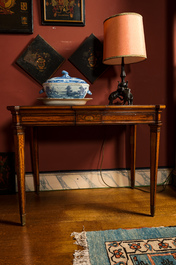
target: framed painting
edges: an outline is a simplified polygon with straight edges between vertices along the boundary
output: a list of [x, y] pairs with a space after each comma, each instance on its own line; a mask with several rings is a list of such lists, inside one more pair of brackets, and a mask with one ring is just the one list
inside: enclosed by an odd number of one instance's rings
[[12, 194], [16, 192], [15, 175], [15, 153], [13, 152], [8, 152], [6, 153], [0, 152], [0, 194]]
[[7, 0], [5, 1], [0, 1], [0, 33], [29, 33], [29, 34], [33, 33], [33, 19], [32, 0], [22, 0], [24, 1], [16, 0]]
[[17, 60], [16, 62], [20, 67], [37, 81], [41, 84], [42, 84], [53, 75], [62, 64], [65, 60], [65, 58], [61, 55], [50, 45], [39, 35], [36, 36], [36, 37], [31, 43], [24, 51]]
[[67, 26], [84, 26], [85, 24], [85, 0], [41, 0], [42, 12], [42, 24], [45, 25], [56, 25]]
[[103, 45], [101, 41], [93, 34], [91, 34], [78, 48], [68, 59], [87, 79], [92, 83], [96, 82], [95, 81], [109, 66], [102, 63], [103, 57]]

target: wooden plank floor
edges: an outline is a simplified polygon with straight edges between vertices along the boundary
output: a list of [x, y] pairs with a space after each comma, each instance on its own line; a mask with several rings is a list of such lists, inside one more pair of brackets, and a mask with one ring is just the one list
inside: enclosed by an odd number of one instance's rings
[[[77, 245], [73, 244], [74, 240], [70, 235], [73, 231], [81, 232], [84, 226], [86, 231], [125, 228], [168, 226], [176, 226], [176, 191], [168, 185], [165, 190], [157, 193], [156, 206], [156, 214], [154, 218], [149, 215], [150, 211], [149, 202], [150, 197], [149, 192], [149, 188], [145, 188], [146, 192], [136, 189], [124, 188], [80, 190], [40, 192], [39, 197], [32, 192], [27, 194], [27, 203], [26, 207], [27, 211], [27, 224], [24, 228], [19, 225], [18, 200], [17, 194], [13, 195], [0, 195], [0, 264], [6, 265], [7, 264], [19, 265], [23, 264], [28, 265], [42, 264], [53, 265], [72, 264], [74, 250], [78, 249]], [[162, 187], [158, 187], [157, 191], [161, 191]]]

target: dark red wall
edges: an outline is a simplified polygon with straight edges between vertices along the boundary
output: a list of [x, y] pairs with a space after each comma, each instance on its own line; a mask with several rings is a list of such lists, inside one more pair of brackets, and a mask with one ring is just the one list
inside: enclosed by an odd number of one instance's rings
[[[174, 19], [176, 7], [173, 0], [169, 0], [143, 1], [139, 0], [127, 1], [113, 0], [105, 1], [99, 0], [93, 1], [89, 0], [85, 0], [86, 22], [85, 27], [41, 26], [41, 10], [40, 1], [33, 1], [33, 7], [34, 31], [32, 35], [22, 34], [0, 34], [0, 56], [1, 60], [0, 67], [1, 96], [0, 113], [0, 152], [14, 151], [11, 123], [11, 114], [6, 109], [6, 105], [29, 105], [37, 104], [37, 100], [41, 86], [15, 64], [16, 60], [29, 43], [39, 34], [54, 48], [67, 59], [91, 33], [102, 41], [103, 39], [103, 21], [110, 16], [122, 12], [136, 12], [143, 15], [148, 60], [132, 65], [126, 68], [127, 78], [130, 87], [134, 96], [134, 104], [165, 104], [167, 107], [163, 114], [163, 124], [161, 134], [161, 142], [159, 166], [170, 167], [174, 166], [175, 127], [174, 100], [175, 102], [174, 71], [174, 48], [173, 44], [174, 36]], [[53, 128], [39, 129], [40, 163], [40, 171], [69, 170], [85, 170], [98, 169], [100, 165], [100, 153], [103, 140], [105, 139], [104, 156], [103, 168], [107, 169], [114, 168], [124, 168], [129, 167], [129, 161], [128, 157], [129, 149], [129, 145], [127, 140], [128, 132], [123, 126], [114, 126], [110, 128], [106, 127]], [[117, 80], [120, 80], [120, 66], [115, 66], [109, 68], [94, 84], [90, 84], [93, 100], [87, 103], [93, 105], [103, 105], [108, 104], [108, 95], [117, 88]], [[149, 158], [149, 130], [148, 126], [139, 126], [137, 134], [137, 167], [149, 167], [150, 163]], [[67, 60], [58, 70], [54, 76], [61, 76], [61, 70], [67, 70], [71, 76], [80, 77], [88, 82], [88, 80]], [[26, 138], [26, 170], [31, 171], [30, 163], [29, 144], [28, 132]]]

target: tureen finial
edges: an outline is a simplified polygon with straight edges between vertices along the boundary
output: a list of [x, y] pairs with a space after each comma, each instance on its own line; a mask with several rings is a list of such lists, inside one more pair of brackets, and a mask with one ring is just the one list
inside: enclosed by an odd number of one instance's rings
[[63, 70], [62, 72], [63, 76], [63, 77], [67, 78], [71, 78], [70, 77], [67, 71]]

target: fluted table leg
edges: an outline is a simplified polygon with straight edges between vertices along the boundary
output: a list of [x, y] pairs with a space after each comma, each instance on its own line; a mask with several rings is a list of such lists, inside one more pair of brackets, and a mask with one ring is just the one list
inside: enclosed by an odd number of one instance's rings
[[136, 159], [136, 137], [137, 125], [131, 125], [130, 128], [130, 145], [131, 159], [131, 163], [130, 161], [131, 167], [131, 188], [134, 188], [135, 184], [135, 175]]
[[31, 127], [31, 157], [33, 173], [34, 179], [34, 183], [35, 191], [38, 195], [40, 186], [39, 179], [39, 157], [38, 150], [37, 133], [37, 127]]
[[24, 128], [20, 126], [17, 126], [14, 130], [14, 134], [15, 152], [16, 168], [18, 187], [19, 204], [20, 216], [21, 220], [21, 224], [23, 227], [26, 223], [26, 212], [25, 207], [26, 203], [25, 192], [25, 160], [24, 151], [25, 139], [25, 135]]
[[160, 132], [161, 124], [159, 125], [154, 124], [156, 125], [150, 125], [150, 200], [151, 216], [154, 216], [155, 214], [155, 206], [156, 196], [157, 178], [158, 167], [159, 153], [159, 148], [160, 136]]

